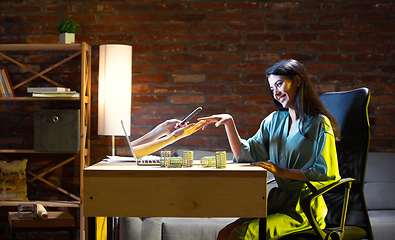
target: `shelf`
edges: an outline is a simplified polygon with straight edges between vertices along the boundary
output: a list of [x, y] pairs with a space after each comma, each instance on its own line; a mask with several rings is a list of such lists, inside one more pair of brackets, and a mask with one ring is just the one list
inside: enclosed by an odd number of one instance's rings
[[0, 101], [80, 101], [80, 98], [78, 97], [72, 97], [74, 98], [66, 97], [68, 98], [62, 97], [0, 97]]
[[38, 153], [43, 154], [41, 153], [50, 154], [79, 154], [79, 152], [74, 152], [76, 153], [70, 152], [38, 152], [31, 149], [0, 149], [0, 153]]
[[45, 207], [73, 207], [77, 208], [80, 206], [80, 202], [78, 201], [0, 201], [0, 206], [17, 206], [22, 203], [27, 203], [32, 204], [30, 203], [37, 204], [41, 204]]
[[0, 51], [27, 51], [32, 50], [41, 51], [62, 50], [62, 51], [69, 50], [73, 51], [77, 50], [81, 50], [82, 45], [81, 43], [77, 43], [75, 44], [8, 44], [0, 45]]

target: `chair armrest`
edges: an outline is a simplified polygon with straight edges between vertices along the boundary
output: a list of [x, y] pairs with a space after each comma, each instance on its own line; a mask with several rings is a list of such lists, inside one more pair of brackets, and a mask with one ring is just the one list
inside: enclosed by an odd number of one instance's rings
[[[318, 197], [323, 195], [323, 194], [340, 185], [345, 184], [346, 184], [345, 189], [346, 187], [345, 193], [342, 212], [342, 222], [340, 228], [342, 232], [344, 230], [344, 226], [348, 203], [349, 194], [352, 182], [356, 180], [352, 178], [344, 178], [329, 185], [315, 192], [314, 192], [302, 200], [302, 208], [308, 219], [310, 224], [317, 235], [321, 237], [321, 239], [326, 239], [327, 233], [326, 233], [321, 229], [314, 216], [314, 214], [311, 208], [311, 201], [312, 201]], [[339, 236], [343, 234], [341, 233], [337, 233]], [[334, 233], [330, 233], [328, 234], [332, 234]]]

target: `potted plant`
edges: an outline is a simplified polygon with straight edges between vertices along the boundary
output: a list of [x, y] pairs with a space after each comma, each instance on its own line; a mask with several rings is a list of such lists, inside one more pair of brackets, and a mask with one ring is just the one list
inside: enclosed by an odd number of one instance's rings
[[60, 34], [60, 43], [75, 43], [75, 34], [79, 28], [80, 26], [77, 22], [73, 20], [68, 16], [68, 17], [59, 21], [57, 25], [57, 29]]

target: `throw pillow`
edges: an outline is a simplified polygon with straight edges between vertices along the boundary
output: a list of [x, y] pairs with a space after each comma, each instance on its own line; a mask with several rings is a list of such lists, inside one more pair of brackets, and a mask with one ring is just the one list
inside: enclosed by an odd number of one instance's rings
[[26, 174], [27, 158], [22, 160], [16, 160], [8, 162], [9, 161], [0, 161], [0, 200], [28, 201], [27, 194]]

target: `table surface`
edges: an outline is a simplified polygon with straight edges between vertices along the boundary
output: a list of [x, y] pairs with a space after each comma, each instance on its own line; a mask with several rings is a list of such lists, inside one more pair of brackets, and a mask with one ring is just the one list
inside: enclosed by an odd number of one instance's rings
[[85, 217], [96, 217], [100, 216], [115, 217], [126, 217], [130, 216], [143, 217], [257, 217], [266, 218], [266, 209], [267, 171], [259, 167], [254, 167], [247, 164], [241, 164], [235, 163], [227, 164], [227, 168], [222, 169], [210, 168], [204, 168], [198, 164], [188, 168], [163, 168], [159, 166], [138, 166], [134, 163], [128, 162], [107, 163], [101, 162], [84, 169], [84, 183], [83, 190], [84, 194], [83, 211]]

